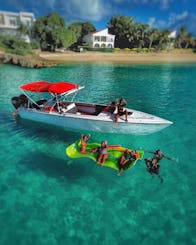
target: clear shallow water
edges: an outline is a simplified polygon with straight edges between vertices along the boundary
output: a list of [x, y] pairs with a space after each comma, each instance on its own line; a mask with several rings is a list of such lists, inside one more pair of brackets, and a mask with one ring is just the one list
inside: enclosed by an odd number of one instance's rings
[[[180, 245], [196, 243], [195, 230], [195, 179], [196, 113], [195, 109], [196, 101], [196, 64], [132, 65], [71, 64], [62, 66], [37, 70], [4, 65], [0, 66], [0, 185], [0, 244], [48, 245], [65, 244], [133, 244], [146, 245], [163, 244]], [[93, 102], [107, 102], [120, 97], [125, 97], [129, 103], [129, 107], [140, 110], [171, 120], [175, 124], [162, 131], [148, 136], [133, 136], [93, 133], [91, 141], [100, 141], [107, 139], [110, 144], [121, 144], [126, 147], [138, 149], [153, 150], [161, 148], [165, 154], [178, 160], [172, 163], [164, 159], [161, 163], [161, 174], [165, 180], [162, 185], [156, 175], [152, 176], [146, 171], [144, 161], [139, 162], [132, 171], [124, 173], [120, 178], [112, 169], [98, 167], [94, 162], [86, 159], [70, 160], [65, 156], [65, 148], [80, 137], [80, 133], [18, 119], [12, 116], [13, 108], [10, 102], [10, 98], [19, 94], [18, 86], [27, 82], [37, 80], [60, 81], [71, 81], [87, 87], [79, 93], [78, 100]], [[151, 156], [145, 152], [145, 157]]]

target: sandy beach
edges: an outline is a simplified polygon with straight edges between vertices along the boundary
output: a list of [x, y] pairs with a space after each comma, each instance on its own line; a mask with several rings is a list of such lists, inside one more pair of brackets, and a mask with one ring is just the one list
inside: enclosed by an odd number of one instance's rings
[[59, 63], [74, 62], [98, 62], [105, 63], [103, 62], [124, 63], [145, 63], [178, 62], [196, 62], [196, 53], [194, 53], [190, 50], [174, 50], [172, 51], [166, 52], [168, 51], [156, 53], [130, 53], [132, 52], [127, 53], [125, 52], [107, 53], [88, 51], [80, 53], [78, 52], [66, 51], [63, 53], [59, 53], [41, 52], [40, 51], [39, 56], [45, 59], [50, 61], [54, 61]]

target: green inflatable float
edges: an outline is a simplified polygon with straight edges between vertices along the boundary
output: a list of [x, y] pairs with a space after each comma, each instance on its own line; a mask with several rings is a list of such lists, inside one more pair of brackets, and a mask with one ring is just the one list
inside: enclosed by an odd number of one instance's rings
[[[81, 141], [80, 140], [72, 144], [66, 148], [66, 153], [68, 157], [73, 158], [77, 158], [86, 157], [91, 159], [96, 162], [98, 157], [98, 152], [90, 152], [95, 149], [101, 146], [100, 145], [99, 143], [87, 143], [86, 151], [89, 153], [81, 153], [79, 149], [80, 149], [81, 145]], [[109, 146], [108, 149], [108, 157], [103, 166], [109, 167], [118, 171], [119, 171], [119, 163], [118, 163], [120, 158], [127, 149], [127, 148], [122, 147], [118, 145], [116, 146]], [[138, 156], [138, 158], [129, 165], [125, 170], [129, 170], [131, 168], [136, 164], [137, 160], [141, 160], [144, 154], [144, 151], [140, 150], [137, 150]], [[131, 149], [129, 149], [127, 150], [131, 151]]]

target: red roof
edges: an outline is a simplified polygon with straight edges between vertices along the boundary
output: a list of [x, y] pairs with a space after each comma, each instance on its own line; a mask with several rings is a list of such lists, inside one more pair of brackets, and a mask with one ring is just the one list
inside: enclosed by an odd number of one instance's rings
[[47, 92], [61, 94], [66, 93], [68, 92], [79, 88], [79, 86], [75, 84], [73, 84], [69, 82], [61, 82], [53, 83], [45, 81], [38, 81], [30, 83], [20, 86], [21, 89], [33, 92]]

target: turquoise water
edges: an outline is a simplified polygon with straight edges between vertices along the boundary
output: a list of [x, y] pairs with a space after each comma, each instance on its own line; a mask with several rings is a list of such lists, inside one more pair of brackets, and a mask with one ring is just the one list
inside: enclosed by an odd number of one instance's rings
[[[0, 147], [1, 151], [0, 158], [0, 245], [57, 245], [62, 244], [79, 245], [84, 244], [123, 245], [127, 244], [140, 245], [175, 245], [196, 244], [195, 229], [195, 183], [196, 164], [195, 158], [196, 142], [195, 138], [196, 132], [196, 63], [191, 64], [174, 64], [122, 65], [114, 64], [74, 64], [37, 70], [5, 65], [0, 65]], [[19, 94], [18, 86], [27, 82], [37, 80], [60, 81], [70, 81], [87, 87], [78, 94], [78, 100], [93, 102], [108, 102], [115, 98], [126, 97], [129, 107], [147, 112], [164, 118], [173, 121], [173, 125], [157, 133], [147, 136], [113, 135], [108, 134], [92, 133], [91, 140], [99, 142], [106, 139], [111, 144], [121, 144], [126, 147], [151, 151], [160, 147], [166, 155], [173, 157], [176, 161], [172, 162], [165, 159], [161, 161], [161, 174], [164, 180], [162, 185], [157, 176], [151, 175], [146, 171], [144, 161], [139, 161], [132, 171], [124, 173], [119, 178], [114, 170], [98, 166], [89, 159], [69, 160], [65, 154], [65, 148], [80, 137], [80, 132], [67, 131], [60, 128], [14, 118], [11, 114], [14, 110], [10, 102], [10, 98]], [[145, 152], [145, 157], [151, 156]]]

